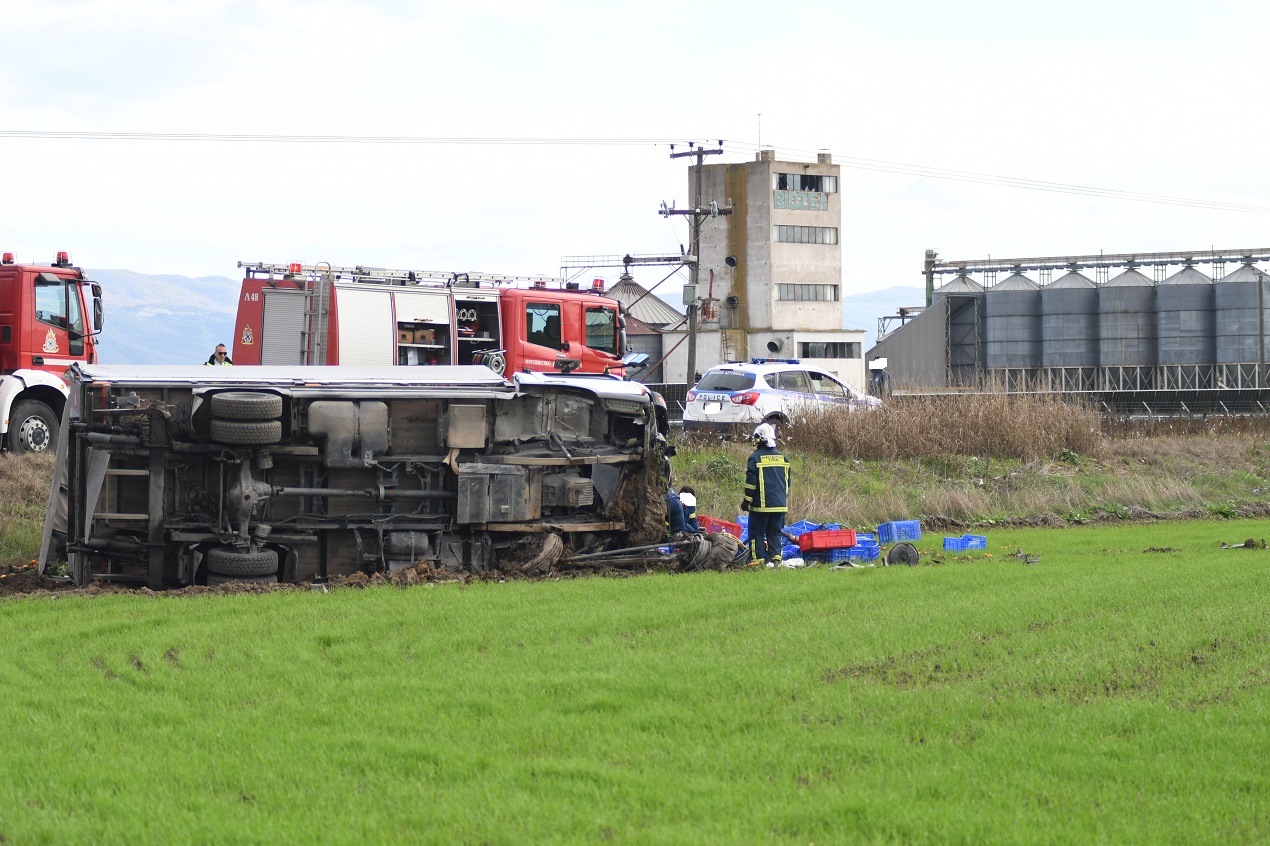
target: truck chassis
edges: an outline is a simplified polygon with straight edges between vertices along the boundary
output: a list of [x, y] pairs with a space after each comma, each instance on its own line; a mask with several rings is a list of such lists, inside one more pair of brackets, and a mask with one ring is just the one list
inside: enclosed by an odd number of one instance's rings
[[718, 539], [678, 538], [667, 555], [655, 546], [665, 542], [664, 418], [646, 387], [612, 378], [523, 374], [510, 383], [483, 367], [436, 367], [409, 373], [397, 368], [267, 367], [240, 368], [76, 366], [68, 373], [71, 386], [40, 563], [46, 567], [64, 541], [67, 574], [77, 585], [109, 580], [158, 588], [232, 581], [323, 581], [337, 575], [387, 573], [424, 564], [433, 570], [481, 574], [540, 573], [656, 559], [695, 569], [724, 565], [731, 549]]

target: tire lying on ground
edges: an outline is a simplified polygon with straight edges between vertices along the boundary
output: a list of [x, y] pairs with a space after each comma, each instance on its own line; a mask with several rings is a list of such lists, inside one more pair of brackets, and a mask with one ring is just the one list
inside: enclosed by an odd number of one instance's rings
[[264, 421], [243, 421], [212, 419], [210, 426], [211, 439], [222, 443], [240, 445], [260, 445], [277, 443], [281, 439], [282, 429], [281, 421], [276, 420]]
[[246, 420], [257, 421], [277, 419], [281, 415], [283, 407], [282, 397], [274, 394], [251, 391], [228, 391], [212, 395], [211, 400], [211, 411], [214, 418], [233, 420]]
[[231, 576], [209, 573], [207, 583], [210, 586], [220, 585], [234, 582], [238, 582], [248, 584], [277, 584], [278, 580], [276, 576], [272, 575], [264, 576]]
[[255, 552], [243, 552], [232, 547], [218, 547], [210, 551], [207, 557], [207, 567], [209, 574], [232, 577], [257, 577], [268, 576], [276, 578], [279, 562], [278, 552], [271, 550], [263, 550]]

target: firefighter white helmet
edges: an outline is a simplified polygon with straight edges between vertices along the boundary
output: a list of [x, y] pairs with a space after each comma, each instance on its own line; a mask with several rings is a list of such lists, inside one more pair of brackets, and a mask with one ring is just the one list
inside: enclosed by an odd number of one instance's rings
[[776, 433], [774, 427], [769, 423], [761, 423], [755, 429], [752, 435], [752, 439], [757, 447], [759, 445], [764, 445], [770, 448], [775, 448], [776, 444]]

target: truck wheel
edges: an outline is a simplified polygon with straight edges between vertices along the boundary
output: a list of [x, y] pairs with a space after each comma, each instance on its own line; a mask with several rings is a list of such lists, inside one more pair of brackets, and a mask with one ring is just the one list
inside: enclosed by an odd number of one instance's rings
[[237, 421], [213, 419], [210, 425], [210, 433], [213, 440], [228, 444], [245, 445], [260, 445], [277, 443], [281, 438], [281, 422], [277, 420], [265, 421]]
[[245, 576], [276, 576], [279, 562], [278, 552], [271, 550], [263, 550], [251, 553], [238, 550], [232, 547], [217, 547], [208, 552], [207, 562], [208, 574], [234, 577]]
[[10, 424], [7, 436], [9, 450], [15, 454], [32, 453], [56, 452], [59, 432], [59, 421], [50, 407], [36, 400], [27, 400], [16, 404], [10, 415]]
[[229, 576], [212, 573], [209, 573], [207, 584], [210, 586], [220, 585], [234, 582], [238, 582], [248, 584], [274, 584], [278, 583], [277, 577], [273, 575], [263, 576]]
[[214, 418], [233, 420], [249, 420], [256, 421], [277, 419], [282, 413], [283, 403], [281, 396], [263, 392], [239, 391], [229, 391], [216, 394], [211, 397], [211, 411]]

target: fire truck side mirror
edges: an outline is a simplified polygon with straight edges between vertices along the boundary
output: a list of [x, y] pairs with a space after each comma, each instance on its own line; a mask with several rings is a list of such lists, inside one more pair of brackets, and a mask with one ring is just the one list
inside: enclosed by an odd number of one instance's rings
[[94, 298], [93, 305], [93, 315], [94, 331], [100, 331], [104, 323], [104, 310], [101, 298], [99, 296]]

